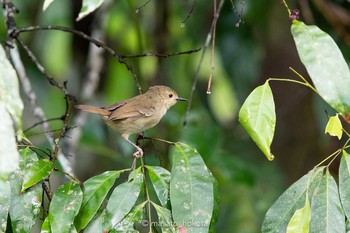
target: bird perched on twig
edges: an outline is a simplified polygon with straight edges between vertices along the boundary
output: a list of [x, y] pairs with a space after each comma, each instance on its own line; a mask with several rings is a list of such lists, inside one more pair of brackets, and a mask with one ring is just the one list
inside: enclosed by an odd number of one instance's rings
[[75, 107], [84, 111], [101, 115], [107, 124], [119, 132], [125, 140], [135, 147], [137, 151], [134, 154], [135, 157], [143, 156], [143, 152], [141, 148], [129, 140], [130, 134], [140, 133], [155, 126], [167, 112], [167, 110], [179, 101], [188, 101], [186, 99], [179, 97], [175, 91], [168, 87], [164, 86], [153, 86], [145, 93], [120, 102], [114, 104], [107, 107], [98, 107], [86, 105], [76, 105]]

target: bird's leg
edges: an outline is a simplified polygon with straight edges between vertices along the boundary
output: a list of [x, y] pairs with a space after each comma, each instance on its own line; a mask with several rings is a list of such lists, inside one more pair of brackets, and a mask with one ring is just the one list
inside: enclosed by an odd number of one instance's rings
[[132, 155], [137, 158], [144, 156], [143, 155], [143, 150], [138, 146], [134, 143], [132, 142], [128, 139], [125, 140], [135, 147], [137, 151]]

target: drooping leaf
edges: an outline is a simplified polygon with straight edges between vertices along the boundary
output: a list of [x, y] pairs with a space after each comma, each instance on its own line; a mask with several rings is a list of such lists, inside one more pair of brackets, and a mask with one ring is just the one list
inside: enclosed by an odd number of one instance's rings
[[338, 116], [338, 114], [334, 115], [336, 116], [331, 116], [329, 119], [325, 129], [325, 133], [329, 133], [332, 136], [337, 136], [339, 140], [341, 139], [343, 132], [343, 128], [340, 120]]
[[350, 156], [344, 149], [342, 156], [339, 168], [339, 190], [341, 202], [345, 213], [347, 217], [347, 219], [350, 219]]
[[308, 233], [309, 231], [309, 226], [311, 218], [311, 211], [309, 199], [307, 194], [306, 197], [305, 205], [301, 208], [295, 211], [295, 212], [293, 216], [288, 224], [286, 233]]
[[48, 176], [53, 170], [54, 166], [53, 162], [47, 159], [43, 159], [35, 162], [34, 163], [24, 177], [23, 182], [23, 184], [21, 192], [22, 192], [36, 184]]
[[340, 202], [337, 184], [327, 169], [327, 170], [320, 183], [317, 189], [314, 193], [311, 204], [311, 214], [310, 233], [336, 233], [345, 232], [345, 215]]
[[35, 185], [25, 192], [21, 194], [21, 190], [23, 181], [23, 176], [28, 173], [28, 171], [32, 164], [38, 160], [37, 155], [27, 147], [19, 151], [20, 155], [19, 168], [15, 173], [11, 174], [10, 178], [11, 188], [11, 204], [9, 212], [11, 219], [11, 223], [12, 229], [16, 229], [16, 232], [30, 232], [33, 226], [38, 219], [41, 208], [42, 188], [41, 184]]
[[111, 215], [110, 226], [112, 228], [118, 224], [130, 211], [134, 205], [139, 195], [143, 182], [143, 175], [140, 168], [138, 168], [130, 174], [128, 182], [123, 183], [116, 187], [112, 193], [109, 199], [107, 206], [107, 212]]
[[82, 7], [79, 14], [77, 19], [75, 20], [79, 21], [80, 20], [100, 7], [104, 0], [83, 0]]
[[313, 25], [309, 26], [300, 21], [294, 20], [291, 27], [291, 31], [295, 42], [300, 59], [306, 68], [317, 90], [323, 99], [338, 112], [346, 118], [346, 115], [350, 114], [350, 73], [349, 68], [340, 50], [335, 42], [328, 34], [321, 30], [316, 26]]
[[134, 229], [134, 226], [139, 224], [142, 223], [143, 215], [143, 209], [146, 203], [147, 202], [143, 202], [143, 203], [137, 205], [133, 207], [131, 211], [127, 214], [121, 222], [116, 225], [114, 229], [116, 233], [117, 232], [123, 233], [125, 232], [129, 232], [131, 233], [134, 232], [136, 233], [140, 231], [138, 231]]
[[177, 143], [173, 155], [173, 161], [170, 185], [170, 198], [172, 209], [173, 219], [176, 224], [181, 228], [187, 229], [188, 232], [208, 232], [213, 212], [214, 201], [213, 190], [213, 182], [210, 176], [208, 169], [205, 164], [200, 155], [195, 149], [185, 144]]
[[119, 171], [108, 171], [101, 174], [93, 177], [84, 182], [83, 187], [84, 188], [83, 193], [83, 200], [82, 205], [78, 214], [75, 219], [75, 225], [78, 232], [85, 227], [91, 220], [97, 212], [101, 205], [103, 201], [112, 187], [116, 180], [124, 170]]
[[162, 206], [166, 206], [168, 202], [169, 198], [169, 190], [170, 176], [170, 172], [165, 169], [161, 167], [155, 166], [146, 166], [149, 176], [155, 191], [159, 200], [162, 205]]
[[164, 207], [158, 205], [152, 202], [152, 204], [157, 212], [158, 220], [157, 226], [159, 226], [162, 230], [162, 232], [176, 232], [175, 229], [175, 227], [172, 221], [171, 211], [168, 209]]
[[81, 205], [82, 204], [83, 194], [79, 185], [79, 184], [73, 181], [72, 181], [60, 186], [54, 194], [50, 206], [49, 211], [49, 215], [48, 215], [52, 233], [56, 233], [69, 232], [74, 227], [73, 222], [74, 224], [74, 219], [78, 213]]
[[239, 121], [248, 133], [253, 140], [265, 155], [270, 162], [274, 157], [270, 149], [274, 134], [276, 122], [275, 106], [271, 89], [268, 82], [254, 89], [251, 93], [247, 98], [241, 108], [239, 112]]
[[262, 233], [282, 233], [286, 232], [287, 226], [289, 222], [296, 210], [304, 206], [305, 202], [306, 192], [308, 186], [309, 188], [308, 193], [310, 198], [319, 184], [322, 178], [323, 174], [324, 167], [323, 167], [310, 172], [302, 177], [288, 188], [278, 199], [270, 208], [266, 214], [265, 218], [262, 225]]

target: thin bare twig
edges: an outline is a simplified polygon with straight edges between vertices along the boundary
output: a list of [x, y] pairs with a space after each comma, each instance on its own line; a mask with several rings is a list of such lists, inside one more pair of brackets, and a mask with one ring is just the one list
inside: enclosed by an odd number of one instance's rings
[[[207, 48], [208, 48], [210, 43], [213, 30], [216, 23], [213, 19], [209, 32], [208, 32], [204, 47], [203, 47], [201, 56], [195, 73], [193, 82], [191, 92], [188, 103], [184, 119], [183, 125], [185, 126], [187, 123], [188, 114], [189, 114], [191, 107], [195, 90], [196, 90], [197, 83], [199, 78], [199, 72], [201, 68]], [[221, 11], [225, 0], [220, 0], [216, 13], [217, 17], [219, 17]]]
[[213, 60], [214, 56], [215, 49], [216, 27], [218, 17], [217, 12], [217, 5], [216, 0], [214, 0], [214, 7], [213, 22], [212, 39], [212, 44], [210, 58], [210, 63], [211, 67], [210, 72], [207, 89], [207, 94], [211, 94], [211, 85], [214, 69], [215, 68]]
[[183, 26], [190, 17], [191, 16], [194, 9], [195, 8], [196, 0], [194, 0], [189, 11], [187, 16], [186, 17], [182, 22], [182, 24]]

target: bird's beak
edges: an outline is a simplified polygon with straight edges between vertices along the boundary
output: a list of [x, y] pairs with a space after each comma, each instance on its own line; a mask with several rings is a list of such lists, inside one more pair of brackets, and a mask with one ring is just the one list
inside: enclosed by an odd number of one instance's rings
[[189, 101], [186, 99], [181, 97], [177, 97], [176, 100], [179, 101]]

